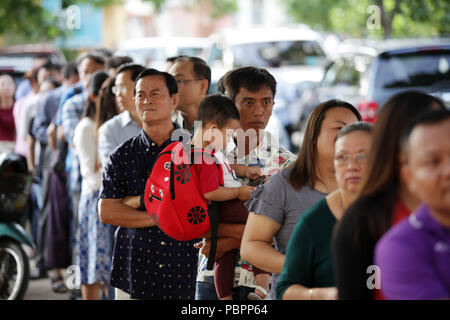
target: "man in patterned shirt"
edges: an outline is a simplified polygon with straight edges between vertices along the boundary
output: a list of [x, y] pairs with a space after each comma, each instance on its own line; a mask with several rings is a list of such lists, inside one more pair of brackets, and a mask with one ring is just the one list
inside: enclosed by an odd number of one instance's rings
[[[226, 95], [233, 100], [239, 110], [241, 130], [238, 130], [237, 145], [227, 156], [232, 164], [242, 164], [260, 167], [266, 176], [271, 176], [292, 163], [297, 156], [279, 146], [278, 139], [264, 130], [271, 117], [276, 89], [276, 80], [267, 70], [253, 67], [244, 67], [230, 71], [224, 76], [222, 84]], [[214, 272], [206, 269], [209, 250], [209, 242], [207, 241], [196, 245], [196, 247], [203, 247], [199, 256], [199, 264], [198, 269], [196, 299], [200, 300], [217, 299], [214, 283]], [[219, 238], [217, 246], [216, 260], [224, 253], [233, 249], [240, 248], [240, 244], [245, 225], [219, 224]], [[239, 259], [236, 266], [235, 279], [235, 294], [233, 298], [239, 300], [245, 300], [250, 292], [256, 287], [254, 276], [251, 267], [246, 261]], [[252, 183], [246, 177], [238, 178], [242, 184]]]
[[176, 127], [171, 120], [171, 114], [179, 102], [178, 88], [175, 78], [169, 74], [152, 69], [147, 69], [136, 78], [134, 98], [137, 110], [143, 124], [140, 134], [123, 143], [111, 154], [104, 169], [99, 205], [100, 222], [119, 226], [115, 238], [110, 284], [116, 288], [116, 299], [194, 299], [196, 270], [198, 255], [198, 250], [193, 246], [196, 241], [177, 241], [164, 234], [141, 205], [141, 196], [144, 192], [147, 179], [160, 152], [172, 141], [171, 136]]

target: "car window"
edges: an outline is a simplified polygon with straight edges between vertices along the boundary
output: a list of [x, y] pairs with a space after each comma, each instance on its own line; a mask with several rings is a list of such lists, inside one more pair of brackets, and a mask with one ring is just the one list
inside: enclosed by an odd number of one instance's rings
[[30, 55], [22, 55], [16, 54], [18, 55], [0, 55], [0, 69], [11, 69], [18, 72], [25, 72], [29, 70], [33, 67], [34, 56]]
[[351, 59], [339, 59], [333, 62], [328, 69], [325, 74], [321, 84], [323, 86], [345, 85], [354, 86], [359, 86], [362, 79], [368, 68], [368, 64], [372, 60], [367, 57], [362, 57], [356, 56]]
[[419, 87], [425, 87], [439, 84], [443, 82], [450, 81], [450, 51], [441, 51], [437, 52], [420, 52], [409, 54], [386, 56], [381, 56], [379, 66], [376, 77], [375, 86], [379, 88], [396, 88]]
[[233, 63], [234, 67], [239, 67], [251, 65], [256, 65], [260, 67], [267, 67], [290, 66], [297, 65], [320, 66], [323, 64], [326, 59], [325, 55], [319, 44], [315, 41], [274, 41], [272, 42], [264, 42], [250, 43], [235, 45], [232, 48], [234, 62]]

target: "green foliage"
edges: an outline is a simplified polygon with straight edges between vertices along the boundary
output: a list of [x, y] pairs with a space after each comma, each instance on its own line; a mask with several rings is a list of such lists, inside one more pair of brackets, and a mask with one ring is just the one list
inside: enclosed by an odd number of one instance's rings
[[[44, 41], [50, 41], [60, 37], [64, 38], [70, 36], [71, 31], [66, 29], [58, 16], [51, 13], [44, 9], [41, 4], [43, 0], [0, 0], [0, 34], [6, 44], [39, 42]], [[237, 9], [237, 0], [192, 0], [191, 3], [199, 3], [202, 1], [206, 1], [210, 2], [212, 9], [211, 17], [216, 18], [235, 12]], [[62, 8], [66, 8], [71, 5], [82, 4], [88, 4], [93, 6], [99, 8], [114, 4], [122, 4], [124, 0], [62, 0], [61, 3]], [[144, 0], [154, 4], [156, 12], [160, 12], [166, 1], [167, 0]]]
[[39, 39], [44, 35], [50, 37], [55, 37], [59, 32], [55, 18], [51, 14], [41, 7], [39, 1], [31, 0], [2, 0], [0, 3], [0, 34], [7, 34], [14, 35], [15, 40], [26, 39]]
[[[450, 35], [450, 1], [446, 0], [349, 0], [345, 1], [323, 0], [279, 0], [289, 15], [297, 22], [307, 24], [318, 29], [343, 33], [357, 37], [366, 36], [378, 38], [382, 37], [427, 36]], [[373, 12], [367, 9], [372, 5], [377, 5], [385, 19], [380, 19], [380, 24], [375, 28], [367, 28], [367, 22]]]
[[238, 0], [207, 0], [210, 2], [212, 9], [211, 15], [213, 18], [217, 18], [236, 12], [238, 8], [237, 1]]

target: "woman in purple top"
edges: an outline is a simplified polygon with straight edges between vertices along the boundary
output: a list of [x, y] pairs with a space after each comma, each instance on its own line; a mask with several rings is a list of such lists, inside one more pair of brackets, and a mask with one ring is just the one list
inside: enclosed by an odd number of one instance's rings
[[405, 132], [402, 147], [403, 161], [402, 174], [411, 192], [415, 194], [423, 203], [409, 218], [390, 230], [377, 244], [375, 252], [375, 262], [379, 267], [381, 278], [381, 289], [384, 296], [388, 299], [450, 299], [450, 140], [442, 137], [450, 137], [450, 110], [441, 110], [425, 114], [414, 122]]

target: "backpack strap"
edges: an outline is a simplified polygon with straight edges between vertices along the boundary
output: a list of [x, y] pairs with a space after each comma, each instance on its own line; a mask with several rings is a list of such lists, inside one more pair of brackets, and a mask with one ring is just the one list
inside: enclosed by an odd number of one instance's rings
[[209, 270], [213, 270], [214, 266], [217, 247], [218, 234], [219, 214], [220, 213], [219, 208], [219, 203], [215, 202], [213, 202], [208, 208], [208, 213], [210, 221], [211, 229], [211, 242], [209, 255], [207, 265], [207, 269]]

